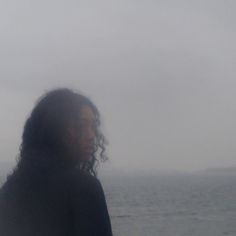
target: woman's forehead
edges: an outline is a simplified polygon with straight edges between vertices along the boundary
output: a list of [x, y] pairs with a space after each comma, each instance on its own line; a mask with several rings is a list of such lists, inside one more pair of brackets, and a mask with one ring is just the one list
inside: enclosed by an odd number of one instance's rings
[[80, 109], [80, 113], [79, 117], [81, 121], [82, 120], [95, 121], [95, 115], [92, 109], [88, 106], [84, 106]]

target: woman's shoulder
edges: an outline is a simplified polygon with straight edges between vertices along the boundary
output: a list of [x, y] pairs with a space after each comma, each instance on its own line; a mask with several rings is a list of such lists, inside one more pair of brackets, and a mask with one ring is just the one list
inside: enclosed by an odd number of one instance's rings
[[85, 183], [96, 184], [100, 183], [97, 177], [92, 175], [89, 173], [85, 171], [77, 169], [73, 168], [75, 169], [72, 169], [68, 170], [63, 173], [63, 176], [65, 179], [66, 180], [73, 183], [73, 182], [78, 183]]
[[[76, 223], [76, 232], [78, 232], [78, 235], [112, 235], [111, 226], [108, 212], [104, 192], [102, 186], [99, 180], [94, 176], [90, 174], [80, 170], [72, 169], [74, 170], [70, 170], [64, 171], [62, 176], [64, 184], [64, 189], [66, 189], [67, 205], [73, 214], [74, 220]], [[80, 233], [85, 232], [87, 233]]]
[[60, 174], [59, 181], [61, 183], [67, 188], [69, 192], [73, 192], [85, 190], [83, 191], [87, 192], [94, 193], [103, 191], [101, 184], [98, 178], [84, 171], [76, 169], [69, 169], [71, 170], [67, 170]]

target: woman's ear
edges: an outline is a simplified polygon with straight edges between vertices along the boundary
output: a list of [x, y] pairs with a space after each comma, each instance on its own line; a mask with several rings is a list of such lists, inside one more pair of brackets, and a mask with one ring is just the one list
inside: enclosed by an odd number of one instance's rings
[[75, 143], [75, 141], [77, 133], [75, 128], [73, 124], [71, 123], [73, 122], [68, 122], [67, 127], [66, 125], [65, 131], [63, 137], [62, 136], [63, 141], [67, 147], [69, 147]]
[[70, 125], [67, 129], [67, 135], [70, 137], [76, 137], [76, 133], [75, 129], [71, 126]]
[[78, 132], [76, 128], [74, 120], [69, 120], [67, 126], [66, 131], [66, 135], [71, 138], [76, 138], [78, 136]]

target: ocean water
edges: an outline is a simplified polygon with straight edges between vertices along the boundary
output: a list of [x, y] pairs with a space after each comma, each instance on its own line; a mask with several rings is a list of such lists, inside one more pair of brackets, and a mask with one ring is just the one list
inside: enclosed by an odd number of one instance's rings
[[236, 176], [223, 175], [219, 176], [213, 175], [144, 175], [125, 175], [121, 176], [118, 175], [114, 176], [103, 176], [101, 179], [106, 194], [107, 202], [111, 218], [114, 236], [196, 236], [236, 236]]

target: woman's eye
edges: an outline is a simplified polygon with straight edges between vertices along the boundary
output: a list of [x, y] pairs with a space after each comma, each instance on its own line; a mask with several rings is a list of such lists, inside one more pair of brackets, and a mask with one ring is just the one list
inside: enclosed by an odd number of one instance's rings
[[95, 133], [97, 130], [97, 124], [94, 122], [91, 123], [87, 122], [80, 122], [79, 125], [80, 130], [84, 132], [85, 132], [90, 129], [94, 131]]

